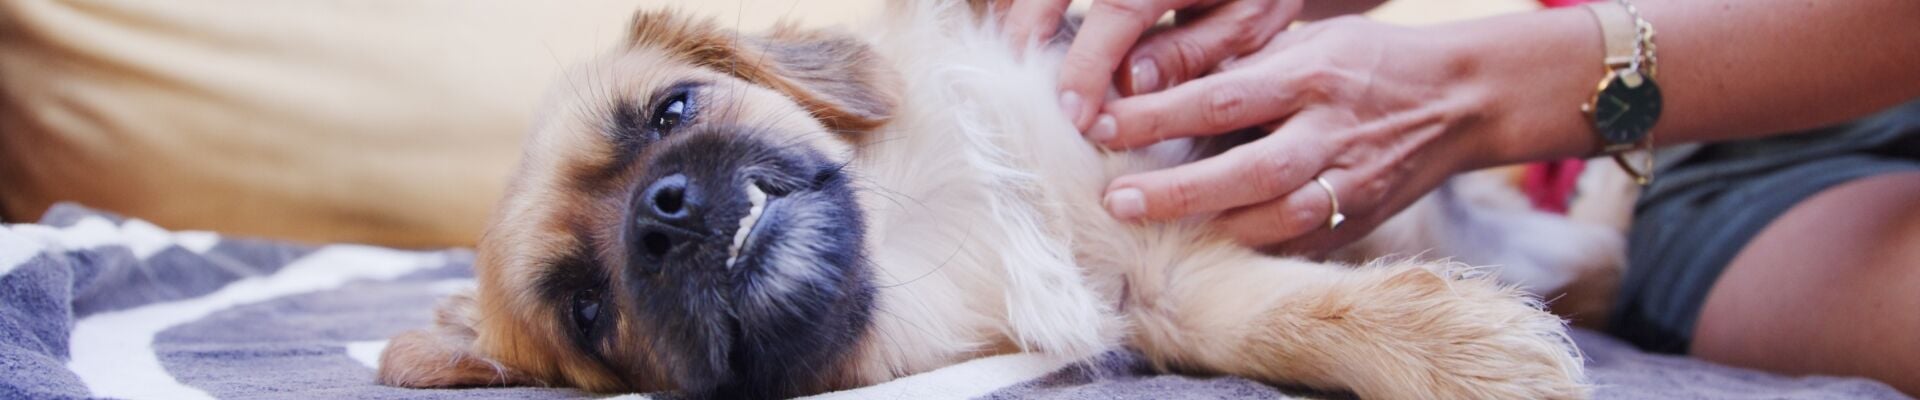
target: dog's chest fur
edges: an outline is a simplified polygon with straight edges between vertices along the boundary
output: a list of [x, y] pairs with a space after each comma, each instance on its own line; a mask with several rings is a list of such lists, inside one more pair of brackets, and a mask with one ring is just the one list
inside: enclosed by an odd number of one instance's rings
[[869, 217], [870, 252], [880, 290], [873, 328], [859, 358], [862, 377], [875, 380], [931, 369], [984, 354], [1032, 349], [1065, 357], [1087, 356], [1118, 345], [1126, 329], [1117, 313], [1127, 290], [1126, 275], [1142, 263], [1169, 258], [1207, 242], [1196, 228], [1183, 225], [1136, 227], [1115, 221], [1104, 212], [1099, 199], [1111, 176], [1182, 162], [1186, 152], [1177, 146], [1147, 153], [1107, 153], [1086, 142], [1058, 109], [1055, 79], [1060, 48], [1033, 49], [1017, 57], [994, 31], [977, 25], [966, 10], [904, 1], [893, 5], [867, 37], [904, 79], [902, 104], [895, 120], [862, 140], [853, 165]]

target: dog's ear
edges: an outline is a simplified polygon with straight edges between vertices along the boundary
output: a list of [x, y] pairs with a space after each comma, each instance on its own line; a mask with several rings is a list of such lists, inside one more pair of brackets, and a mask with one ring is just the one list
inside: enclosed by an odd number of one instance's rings
[[392, 339], [381, 355], [377, 381], [383, 385], [414, 388], [436, 388], [527, 385], [532, 382], [526, 376], [503, 366], [475, 352], [474, 341], [477, 335], [474, 328], [477, 306], [470, 293], [463, 293], [448, 298], [437, 307], [434, 327], [403, 332]]
[[802, 28], [783, 22], [762, 36], [744, 37], [720, 28], [710, 19], [696, 20], [671, 11], [642, 11], [634, 17], [632, 45], [659, 48], [686, 58], [690, 62], [724, 72], [755, 84], [768, 87], [792, 97], [830, 129], [843, 132], [866, 131], [883, 124], [891, 118], [899, 101], [897, 72], [885, 65], [869, 46], [849, 34], [828, 30]]

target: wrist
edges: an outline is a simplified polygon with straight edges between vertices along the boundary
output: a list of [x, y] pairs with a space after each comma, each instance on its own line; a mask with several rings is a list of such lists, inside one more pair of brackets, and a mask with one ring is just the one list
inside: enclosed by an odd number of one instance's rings
[[1461, 135], [1469, 143], [1463, 169], [1475, 169], [1524, 162], [1588, 156], [1597, 151], [1598, 142], [1581, 108], [1593, 95], [1596, 84], [1605, 74], [1599, 29], [1583, 9], [1560, 9], [1502, 16], [1436, 27], [1435, 36], [1451, 38], [1449, 52], [1462, 60], [1461, 86], [1478, 96], [1479, 111], [1484, 121]]

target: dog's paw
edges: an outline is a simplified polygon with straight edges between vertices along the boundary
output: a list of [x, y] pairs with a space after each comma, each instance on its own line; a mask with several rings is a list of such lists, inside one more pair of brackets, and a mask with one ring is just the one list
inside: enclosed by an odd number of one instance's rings
[[1372, 290], [1360, 292], [1384, 294], [1387, 301], [1400, 302], [1401, 318], [1386, 330], [1399, 332], [1388, 347], [1401, 356], [1398, 365], [1382, 365], [1378, 374], [1370, 374], [1387, 382], [1377, 385], [1356, 381], [1355, 390], [1367, 398], [1503, 399], [1560, 399], [1587, 398], [1590, 388], [1585, 383], [1582, 358], [1573, 345], [1563, 321], [1541, 309], [1537, 301], [1519, 290], [1498, 284], [1485, 277], [1466, 277], [1448, 272], [1452, 267], [1406, 267], [1390, 269]]

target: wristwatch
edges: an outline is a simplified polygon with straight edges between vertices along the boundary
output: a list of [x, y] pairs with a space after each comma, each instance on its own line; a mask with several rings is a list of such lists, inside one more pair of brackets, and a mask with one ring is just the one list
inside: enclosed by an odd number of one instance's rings
[[1600, 25], [1606, 50], [1604, 62], [1605, 72], [1592, 98], [1582, 108], [1599, 138], [1601, 153], [1609, 155], [1639, 184], [1646, 185], [1651, 181], [1653, 170], [1653, 156], [1646, 155], [1641, 166], [1635, 168], [1625, 154], [1637, 150], [1652, 151], [1652, 130], [1662, 114], [1662, 92], [1655, 80], [1656, 70], [1654, 31], [1650, 23], [1639, 17], [1637, 10], [1626, 0], [1602, 0], [1584, 4]]

